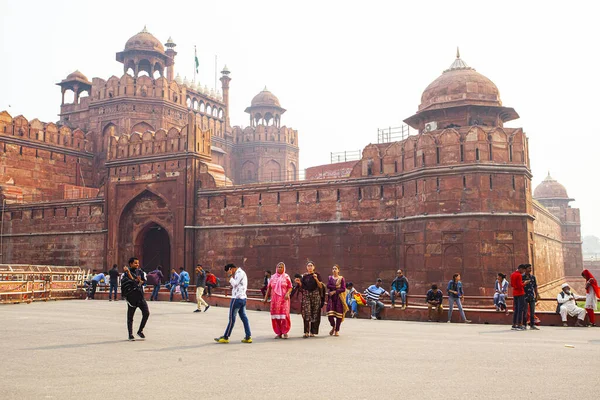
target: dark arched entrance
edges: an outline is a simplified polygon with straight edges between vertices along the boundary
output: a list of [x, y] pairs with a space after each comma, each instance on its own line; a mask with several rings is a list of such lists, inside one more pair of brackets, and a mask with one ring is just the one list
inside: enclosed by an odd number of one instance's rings
[[140, 262], [143, 270], [148, 271], [154, 270], [157, 266], [161, 265], [163, 273], [167, 275], [170, 270], [170, 262], [171, 258], [170, 249], [170, 240], [167, 231], [161, 226], [155, 223], [151, 223], [144, 228], [138, 235], [136, 242], [137, 254], [140, 254]]

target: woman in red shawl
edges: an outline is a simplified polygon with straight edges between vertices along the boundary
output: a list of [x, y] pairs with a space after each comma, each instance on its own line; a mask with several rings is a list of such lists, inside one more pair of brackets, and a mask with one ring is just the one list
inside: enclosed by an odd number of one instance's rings
[[592, 326], [595, 326], [595, 315], [594, 313], [597, 308], [597, 303], [600, 298], [600, 289], [596, 280], [590, 272], [586, 269], [582, 271], [582, 275], [586, 280], [586, 298], [585, 309], [588, 315], [589, 321]]
[[279, 262], [276, 268], [276, 273], [272, 275], [268, 285], [264, 301], [266, 302], [270, 294], [271, 298], [270, 309], [273, 330], [276, 334], [275, 339], [288, 338], [288, 333], [291, 327], [290, 308], [290, 293], [292, 290], [292, 284], [289, 275], [285, 273], [285, 263]]

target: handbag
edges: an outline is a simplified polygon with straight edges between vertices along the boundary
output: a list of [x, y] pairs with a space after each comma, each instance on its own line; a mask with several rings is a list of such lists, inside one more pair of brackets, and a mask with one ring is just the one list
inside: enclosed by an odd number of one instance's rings
[[364, 296], [360, 293], [356, 292], [353, 296], [358, 306], [366, 306], [366, 300]]

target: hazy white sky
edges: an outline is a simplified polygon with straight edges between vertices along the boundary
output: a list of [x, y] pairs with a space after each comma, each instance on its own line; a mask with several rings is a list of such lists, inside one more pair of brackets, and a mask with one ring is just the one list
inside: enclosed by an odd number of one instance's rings
[[122, 50], [127, 39], [146, 27], [164, 43], [170, 35], [177, 44], [176, 73], [192, 78], [194, 44], [200, 59], [200, 82], [214, 86], [214, 57], [217, 53], [219, 70], [226, 63], [231, 71], [230, 117], [233, 125], [246, 125], [249, 117], [242, 111], [265, 85], [279, 98], [286, 111], [281, 123], [299, 130], [301, 168], [328, 163], [331, 151], [358, 150], [377, 139], [377, 127], [397, 126], [417, 109], [423, 89], [453, 62], [456, 46], [460, 46], [463, 60], [496, 83], [505, 106], [514, 107], [522, 117], [508, 125], [523, 127], [529, 138], [534, 186], [544, 179], [548, 170], [577, 201], [572, 206], [581, 208], [583, 233], [600, 235], [600, 212], [595, 203], [599, 191], [596, 183], [600, 128], [596, 120], [600, 82], [598, 7], [593, 2], [457, 1], [225, 1], [52, 1], [0, 0], [0, 110], [7, 109], [12, 116], [22, 114], [27, 118], [56, 122], [60, 104], [60, 90], [55, 84], [77, 68], [90, 78], [122, 75], [122, 65], [115, 61], [115, 53]]

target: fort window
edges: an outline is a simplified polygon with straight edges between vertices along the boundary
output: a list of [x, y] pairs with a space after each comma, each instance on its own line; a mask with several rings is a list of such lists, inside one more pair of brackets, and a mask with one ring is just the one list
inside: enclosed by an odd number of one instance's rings
[[398, 171], [398, 162], [396, 161], [394, 161], [394, 172], [397, 173]]
[[337, 199], [336, 197], [337, 202], [340, 202], [341, 201], [340, 192], [340, 191], [341, 190], [337, 189]]
[[509, 161], [512, 162], [513, 160], [513, 147], [511, 143], [509, 146]]
[[383, 199], [384, 199], [384, 187], [382, 184], [380, 187], [380, 198]]
[[244, 207], [244, 195], [241, 195], [241, 207]]
[[401, 187], [401, 197], [404, 197], [405, 191], [404, 184], [402, 184]]
[[358, 200], [361, 201], [362, 199], [362, 188], [358, 188]]
[[436, 147], [436, 163], [439, 164], [440, 164], [440, 147]]
[[277, 203], [279, 206], [280, 202], [280, 194], [281, 193], [277, 192]]
[[418, 182], [419, 181], [415, 180], [415, 197], [418, 193]]
[[227, 208], [227, 199], [225, 196], [223, 202], [223, 207], [226, 208]]
[[296, 193], [296, 203], [298, 204], [300, 200], [300, 195], [298, 191]]
[[514, 174], [512, 177], [512, 186], [513, 190], [516, 190], [516, 182]]
[[262, 206], [262, 193], [260, 193], [259, 196], [258, 205], [261, 206]]
[[318, 189], [316, 192], [316, 203], [320, 203], [320, 193]]
[[463, 188], [465, 191], [467, 187], [467, 183], [466, 178], [464, 175], [462, 179], [463, 181]]
[[476, 161], [479, 161], [480, 159], [480, 153], [478, 148], [476, 148]]
[[210, 209], [210, 198], [211, 197], [207, 198], [207, 209]]
[[383, 173], [383, 158], [380, 158], [380, 173]]
[[23, 154], [22, 150], [22, 146], [20, 146], [19, 149], [19, 155], [22, 155]]
[[35, 157], [38, 158], [39, 157], [38, 150], [37, 148], [35, 152]]
[[404, 170], [405, 156], [403, 151], [402, 153], [401, 158], [401, 165], [403, 172]]
[[489, 177], [489, 182], [490, 190], [494, 189], [493, 188], [493, 177], [491, 174]]
[[464, 146], [462, 143], [460, 146], [460, 161], [463, 162], [464, 162]]
[[63, 162], [66, 163], [67, 162], [67, 158], [66, 153], [63, 157]]
[[492, 143], [489, 143], [488, 148], [489, 146], [489, 160], [492, 161], [493, 159], [493, 148]]
[[77, 207], [76, 212], [76, 216], [79, 216], [80, 214], [80, 207]]
[[436, 178], [436, 189], [438, 193], [440, 190], [440, 179], [438, 178]]
[[425, 154], [423, 151], [422, 156], [422, 165], [424, 168], [425, 164]]

